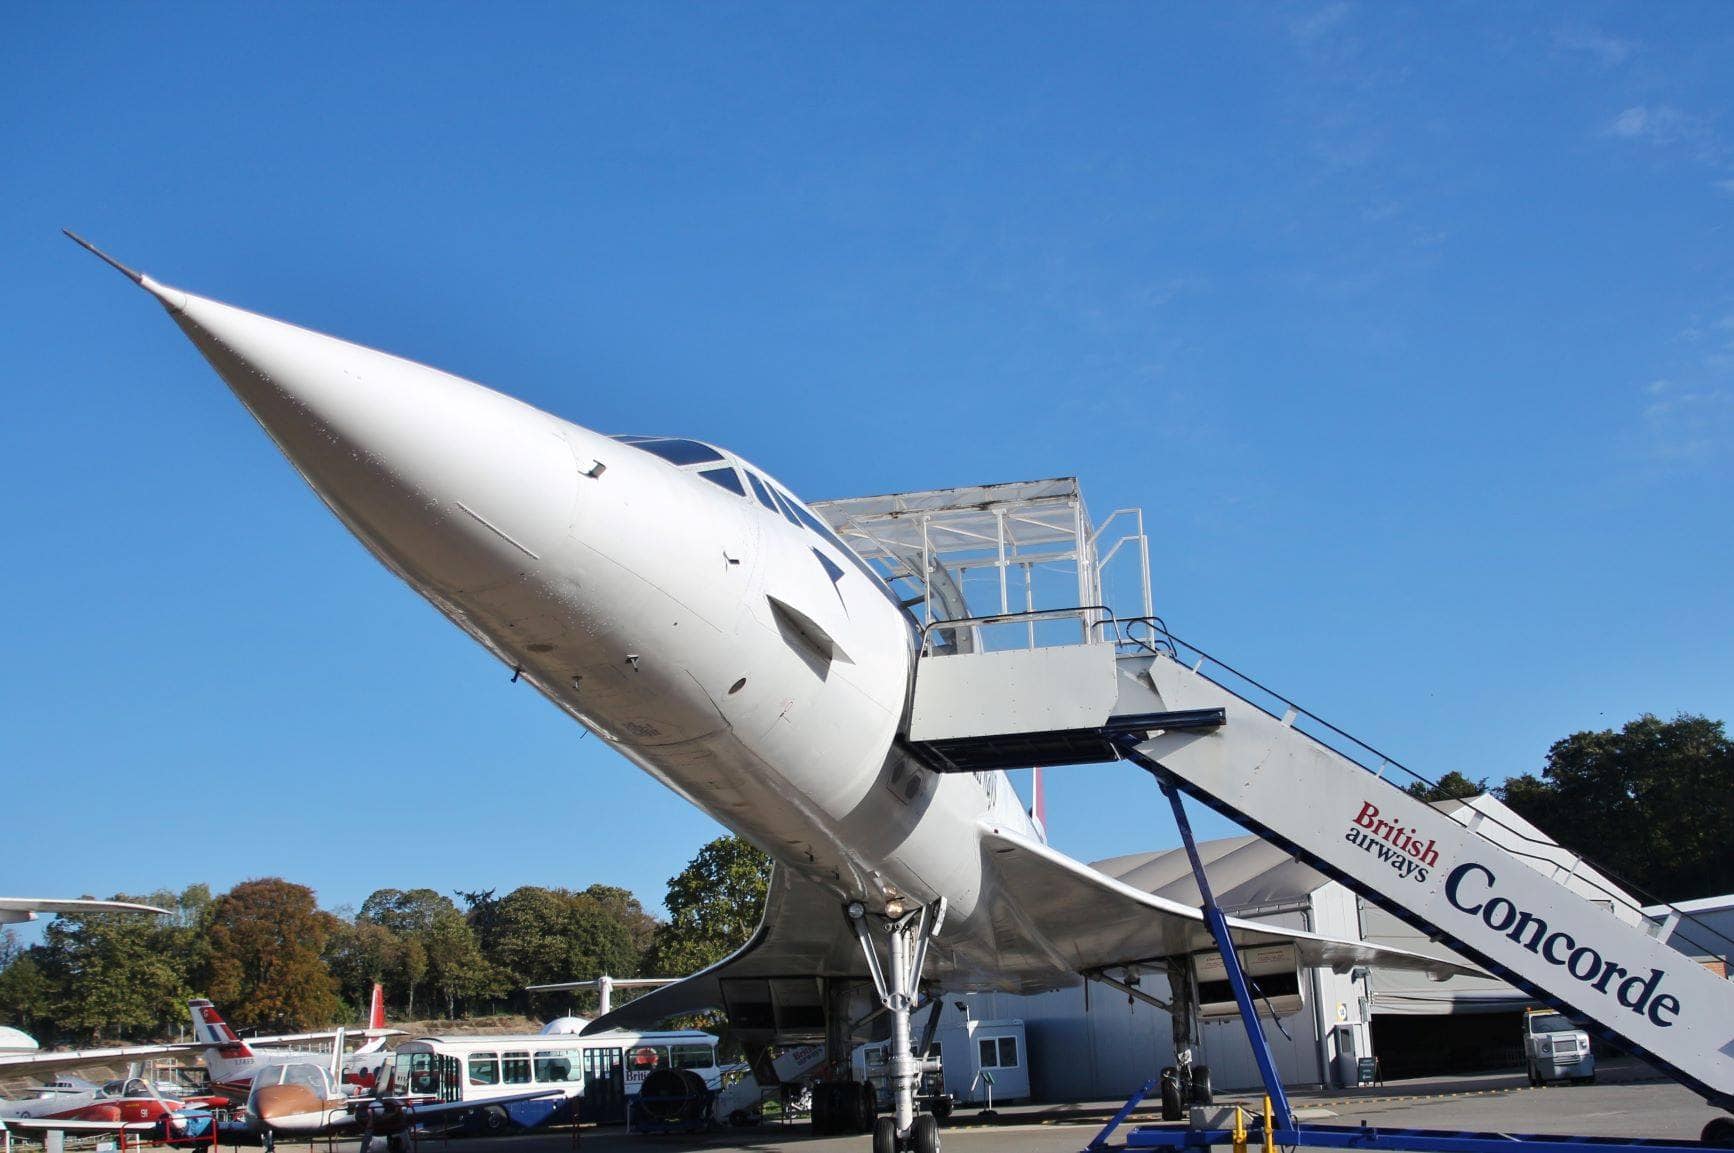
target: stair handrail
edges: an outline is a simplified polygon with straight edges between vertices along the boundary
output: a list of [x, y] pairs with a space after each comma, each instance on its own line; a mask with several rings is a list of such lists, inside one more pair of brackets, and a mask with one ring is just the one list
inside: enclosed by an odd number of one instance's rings
[[[1488, 822], [1524, 842], [1569, 855], [1572, 859], [1567, 877], [1604, 894], [1613, 903], [1632, 910], [1649, 926], [1660, 926], [1664, 919], [1645, 911], [1651, 907], [1660, 908], [1680, 922], [1686, 922], [1728, 947], [1728, 959], [1734, 960], [1734, 939], [1672, 902], [1659, 899], [1623, 877], [1558, 842], [1539, 839], [1499, 819], [1498, 815], [1469, 806], [1467, 798], [1453, 798], [1464, 802], [1461, 810], [1444, 813], [1464, 828], [1506, 852], [1545, 863], [1551, 869], [1561, 869], [1561, 863], [1550, 856], [1526, 852], [1492, 840], [1481, 832], [1480, 825]], [[1417, 781], [1438, 790], [1439, 784], [1195, 645], [1173, 634], [1159, 616], [1132, 618], [1111, 618], [1122, 648], [1164, 655], [1182, 664], [1179, 654], [1181, 648], [1201, 658], [1192, 668], [1199, 676], [1204, 662], [1219, 668], [1344, 740], [1379, 759], [1382, 766], [1376, 770], [1357, 757], [1301, 728], [1293, 730], [1323, 745], [1383, 781], [1385, 767], [1395, 768]], [[1211, 677], [1205, 678], [1273, 718], [1281, 719], [1278, 714]], [[1613, 890], [1597, 882], [1599, 876], [1623, 887], [1623, 891]], [[1462, 819], [1456, 814], [1464, 809], [1481, 820]], [[1138, 627], [1149, 631], [1156, 639], [1136, 635]], [[1589, 866], [1595, 876], [1585, 876], [1578, 867]], [[1636, 903], [1635, 899], [1648, 901], [1648, 906]]]

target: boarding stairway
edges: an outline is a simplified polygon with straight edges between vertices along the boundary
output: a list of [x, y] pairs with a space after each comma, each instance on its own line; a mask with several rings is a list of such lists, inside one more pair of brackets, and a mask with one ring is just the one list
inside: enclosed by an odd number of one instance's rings
[[1635, 1050], [1723, 1108], [1734, 1107], [1734, 984], [1657, 937], [1662, 926], [1621, 889], [1574, 854], [1471, 803], [1428, 804], [1393, 782], [1401, 767], [1174, 638], [1152, 617], [1133, 622], [1104, 620], [1099, 609], [1080, 643], [994, 651], [962, 651], [943, 636], [1062, 614], [1010, 614], [937, 622], [927, 630], [918, 666], [908, 742], [938, 772], [1127, 760], [1270, 841], [1523, 990]]

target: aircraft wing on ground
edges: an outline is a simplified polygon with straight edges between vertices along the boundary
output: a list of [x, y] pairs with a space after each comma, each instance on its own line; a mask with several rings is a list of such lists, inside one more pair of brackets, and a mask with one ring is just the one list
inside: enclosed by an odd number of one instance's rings
[[444, 1114], [470, 1112], [494, 1106], [502, 1106], [535, 1100], [543, 1100], [567, 1096], [562, 1089], [545, 1089], [477, 1100], [442, 1101], [382, 1098], [360, 1098], [350, 1104], [354, 1124], [365, 1124], [371, 1114], [373, 1118], [398, 1117], [416, 1121]]
[[87, 1120], [45, 1118], [15, 1118], [0, 1118], [0, 1131], [11, 1130], [79, 1132], [112, 1132], [123, 1131], [134, 1132], [159, 1131], [163, 1128], [161, 1120], [143, 1121]]
[[207, 1045], [201, 1042], [184, 1042], [60, 1051], [36, 1052], [0, 1055], [0, 1069], [10, 1072], [49, 1070], [118, 1061], [130, 1061], [173, 1054], [202, 1051]]
[[345, 1037], [353, 1039], [381, 1039], [392, 1036], [405, 1036], [407, 1031], [393, 1028], [377, 1029], [362, 1029], [351, 1028], [340, 1030], [336, 1029], [296, 1034], [264, 1036], [249, 1036], [241, 1038], [252, 1048], [267, 1048], [302, 1042], [318, 1041], [329, 1043], [341, 1033]]
[[[1134, 888], [1029, 838], [984, 828], [981, 843], [997, 881], [992, 896], [996, 939], [989, 945], [949, 941], [943, 931], [934, 939], [923, 977], [948, 992], [987, 989], [1032, 992], [1075, 984], [1079, 974], [1158, 960], [1215, 948], [1200, 910]], [[816, 977], [869, 978], [856, 938], [834, 893], [780, 866], [773, 871], [761, 924], [752, 939], [732, 956], [675, 984], [652, 991], [592, 1021], [583, 1033], [647, 1027], [673, 1016], [724, 1008], [738, 1032], [774, 1032], [779, 1039], [812, 1031], [808, 990]], [[1357, 965], [1424, 972], [1436, 978], [1481, 971], [1461, 962], [1363, 942], [1343, 940], [1229, 917], [1236, 945], [1293, 944], [1304, 964], [1344, 971]], [[743, 1031], [742, 1015], [754, 1020]]]

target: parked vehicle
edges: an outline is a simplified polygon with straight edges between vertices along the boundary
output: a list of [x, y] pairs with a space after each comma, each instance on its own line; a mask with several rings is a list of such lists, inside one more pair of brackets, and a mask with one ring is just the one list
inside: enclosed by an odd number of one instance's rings
[[1558, 1011], [1530, 1009], [1524, 1014], [1524, 1049], [1530, 1085], [1538, 1085], [1551, 1081], [1571, 1080], [1585, 1085], [1595, 1080], [1595, 1062], [1589, 1034]]

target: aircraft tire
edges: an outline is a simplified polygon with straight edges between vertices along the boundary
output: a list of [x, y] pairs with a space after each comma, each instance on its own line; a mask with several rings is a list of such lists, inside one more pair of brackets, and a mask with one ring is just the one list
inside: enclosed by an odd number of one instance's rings
[[1184, 1104], [1178, 1072], [1174, 1067], [1165, 1067], [1160, 1071], [1161, 1116], [1164, 1121], [1177, 1121], [1184, 1119]]
[[1190, 1082], [1187, 1096], [1190, 1104], [1202, 1106], [1212, 1105], [1214, 1098], [1210, 1070], [1207, 1065], [1193, 1065], [1190, 1069]]
[[872, 1153], [898, 1153], [898, 1146], [895, 1117], [889, 1115], [877, 1117], [872, 1132]]
[[1705, 1125], [1701, 1134], [1701, 1142], [1707, 1146], [1726, 1149], [1734, 1149], [1734, 1117], [1715, 1117]]
[[937, 1117], [930, 1113], [920, 1113], [914, 1119], [910, 1139], [912, 1153], [939, 1153], [941, 1144]]

